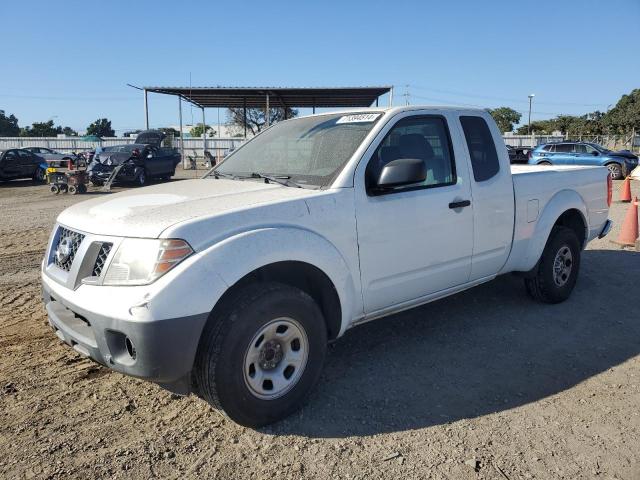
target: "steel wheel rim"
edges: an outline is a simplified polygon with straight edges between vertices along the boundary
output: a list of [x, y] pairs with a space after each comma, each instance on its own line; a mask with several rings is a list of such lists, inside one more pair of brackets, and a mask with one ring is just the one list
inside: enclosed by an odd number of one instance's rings
[[300, 379], [305, 369], [309, 354], [309, 343], [305, 330], [299, 322], [289, 317], [280, 317], [269, 322], [256, 333], [248, 345], [244, 356], [243, 369], [243, 376], [246, 386], [252, 395], [260, 399], [269, 400], [281, 397], [291, 390]]
[[554, 261], [553, 270], [553, 276], [555, 284], [560, 287], [564, 286], [569, 279], [572, 271], [573, 261], [571, 250], [566, 244], [557, 251]]

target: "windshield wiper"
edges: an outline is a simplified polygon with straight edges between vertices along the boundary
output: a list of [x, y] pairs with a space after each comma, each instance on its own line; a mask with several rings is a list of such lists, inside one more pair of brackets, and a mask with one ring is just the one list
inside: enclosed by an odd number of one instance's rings
[[224, 178], [233, 179], [237, 179], [241, 178], [236, 175], [217, 171], [214, 170], [210, 175], [213, 175], [215, 179]]
[[276, 175], [278, 176], [264, 174], [256, 172], [252, 172], [250, 176], [252, 178], [260, 178], [264, 179], [266, 183], [272, 182], [280, 184], [284, 186], [288, 186], [298, 188], [303, 188], [302, 186], [291, 180], [290, 181], [290, 176], [280, 175]]

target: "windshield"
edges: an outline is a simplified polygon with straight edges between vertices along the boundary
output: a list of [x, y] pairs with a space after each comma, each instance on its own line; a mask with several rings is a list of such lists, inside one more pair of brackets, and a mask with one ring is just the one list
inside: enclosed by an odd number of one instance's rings
[[262, 133], [231, 154], [214, 172], [230, 175], [245, 176], [257, 173], [290, 178], [298, 184], [312, 186], [326, 186], [353, 154], [383, 113], [375, 113], [343, 114], [334, 114], [294, 119], [277, 124]]

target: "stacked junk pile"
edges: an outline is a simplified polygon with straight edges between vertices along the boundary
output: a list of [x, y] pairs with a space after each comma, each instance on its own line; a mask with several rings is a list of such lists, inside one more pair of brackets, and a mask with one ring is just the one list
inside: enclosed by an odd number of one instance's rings
[[631, 190], [631, 180], [640, 180], [640, 166], [634, 169], [631, 173], [624, 181], [621, 187], [619, 199], [620, 202], [630, 203], [618, 238], [613, 242], [623, 247], [634, 247], [636, 251], [640, 252], [639, 224], [638, 219], [638, 208], [639, 202], [637, 196], [632, 199]]

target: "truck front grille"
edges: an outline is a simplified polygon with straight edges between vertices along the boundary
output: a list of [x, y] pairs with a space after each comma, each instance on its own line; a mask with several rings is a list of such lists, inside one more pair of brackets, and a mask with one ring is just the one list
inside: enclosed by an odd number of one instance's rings
[[112, 247], [112, 243], [102, 243], [101, 247], [96, 258], [92, 273], [92, 276], [99, 277], [101, 274], [105, 264], [107, 258], [110, 252]]
[[68, 229], [64, 227], [60, 227], [60, 229], [57, 241], [53, 248], [53, 258], [54, 264], [63, 270], [69, 271], [79, 247], [86, 235]]

